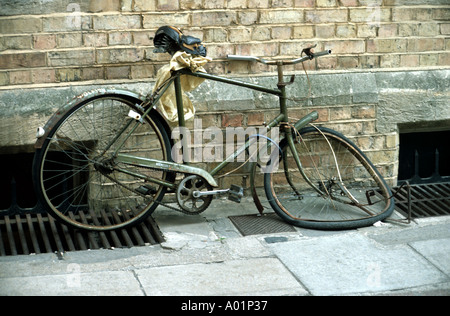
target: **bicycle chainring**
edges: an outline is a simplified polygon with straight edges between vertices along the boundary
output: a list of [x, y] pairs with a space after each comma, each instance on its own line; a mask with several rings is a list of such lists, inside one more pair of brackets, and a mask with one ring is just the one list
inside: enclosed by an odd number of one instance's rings
[[199, 214], [204, 211], [208, 208], [212, 201], [213, 197], [212, 195], [207, 195], [198, 197], [194, 197], [193, 193], [197, 191], [201, 192], [204, 191], [208, 191], [212, 190], [211, 185], [204, 179], [198, 176], [192, 175], [193, 176], [188, 176], [181, 181], [178, 186], [176, 192], [176, 197], [178, 204], [181, 208], [186, 214], [194, 215]]

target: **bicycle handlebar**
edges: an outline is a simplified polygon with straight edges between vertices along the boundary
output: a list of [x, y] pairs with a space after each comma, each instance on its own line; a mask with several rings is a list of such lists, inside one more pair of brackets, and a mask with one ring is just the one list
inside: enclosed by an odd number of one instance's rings
[[331, 54], [331, 50], [326, 50], [321, 52], [320, 52], [309, 55], [295, 59], [291, 60], [278, 61], [274, 60], [268, 60], [261, 58], [253, 56], [231, 55], [227, 55], [228, 60], [243, 61], [254, 61], [269, 65], [276, 65], [281, 62], [282, 65], [289, 65], [296, 64], [319, 57], [324, 56]]
[[328, 55], [332, 53], [332, 51], [331, 50], [327, 50], [320, 52], [311, 54], [313, 55], [313, 58], [315, 58]]

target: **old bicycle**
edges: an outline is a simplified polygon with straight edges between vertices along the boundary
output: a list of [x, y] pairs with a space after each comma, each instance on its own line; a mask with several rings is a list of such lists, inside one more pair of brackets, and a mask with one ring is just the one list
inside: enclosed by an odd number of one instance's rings
[[[289, 121], [286, 91], [288, 83], [284, 81], [283, 67], [308, 61], [331, 53], [331, 51], [313, 53], [311, 49], [305, 49], [306, 55], [293, 60], [267, 60], [250, 56], [227, 56], [231, 60], [250, 61], [276, 66], [278, 73], [278, 88], [268, 88], [255, 84], [187, 69], [173, 71], [169, 79], [153, 93], [145, 97], [134, 92], [116, 89], [99, 89], [79, 96], [61, 108], [39, 131], [33, 168], [34, 183], [38, 198], [52, 216], [74, 227], [100, 231], [121, 228], [138, 223], [151, 214], [162, 202], [167, 191], [175, 194], [178, 205], [168, 207], [190, 214], [198, 214], [209, 206], [215, 195], [227, 193], [231, 200], [239, 202], [243, 191], [238, 187], [219, 189], [215, 178], [235, 157], [249, 148], [253, 139], [248, 139], [244, 145], [209, 172], [201, 168], [173, 161], [170, 155], [174, 142], [171, 138], [171, 128], [155, 107], [169, 87], [175, 87], [179, 126], [185, 126], [180, 76], [190, 76], [211, 80], [276, 96], [279, 100], [279, 114], [267, 124], [268, 130], [278, 128], [281, 136], [278, 145], [268, 142], [268, 146], [276, 147], [274, 158], [268, 161], [264, 178], [264, 190], [271, 207], [282, 218], [293, 225], [316, 229], [345, 229], [370, 225], [386, 218], [393, 212], [394, 206], [391, 191], [382, 176], [361, 150], [345, 136], [328, 128], [309, 125], [319, 117], [315, 111], [294, 122]], [[174, 50], [187, 45], [191, 50], [200, 47], [199, 40], [185, 36], [176, 48], [170, 40], [156, 47], [162, 52], [170, 52], [170, 44]], [[253, 163], [251, 186], [255, 187], [255, 174], [258, 163]], [[253, 194], [258, 208], [262, 211], [258, 198]]]

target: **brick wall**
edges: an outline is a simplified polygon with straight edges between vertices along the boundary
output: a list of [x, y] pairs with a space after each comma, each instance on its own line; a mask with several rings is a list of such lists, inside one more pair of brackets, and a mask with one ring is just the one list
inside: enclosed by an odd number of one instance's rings
[[[308, 63], [312, 85], [312, 98], [306, 102], [290, 102], [291, 114], [296, 118], [312, 110], [320, 110], [319, 122], [343, 132], [355, 141], [374, 161], [391, 183], [395, 183], [398, 165], [398, 126], [408, 119], [415, 121], [440, 121], [444, 126], [450, 122], [448, 75], [450, 71], [450, 5], [446, 0], [128, 0], [3, 0], [0, 9], [0, 122], [4, 128], [0, 132], [0, 148], [13, 152], [32, 150], [36, 126], [43, 125], [56, 108], [78, 93], [100, 86], [121, 86], [144, 93], [151, 89], [157, 70], [168, 61], [169, 55], [154, 54], [152, 38], [157, 28], [163, 25], [178, 26], [187, 34], [201, 38], [214, 61], [206, 66], [209, 73], [245, 78], [249, 74], [258, 75], [251, 80], [273, 87], [276, 79], [273, 68], [245, 62], [228, 62], [225, 58], [227, 54], [253, 55], [267, 57], [298, 57], [303, 47], [318, 43], [317, 50], [332, 49], [333, 55]], [[216, 83], [204, 83], [192, 95], [199, 117], [222, 128], [259, 125], [277, 113], [276, 100]], [[308, 94], [301, 66], [286, 68], [299, 74], [296, 84], [290, 87], [290, 94], [299, 99]], [[245, 173], [221, 179], [225, 182], [238, 183]]]
[[223, 63], [226, 54], [250, 54], [260, 56], [298, 56], [301, 48], [312, 43], [317, 43], [319, 50], [332, 48], [334, 55], [317, 61], [311, 68], [324, 69], [360, 69], [406, 67], [437, 67], [449, 65], [450, 9], [446, 0], [423, 1], [409, 0], [167, 0], [111, 0], [107, 1], [71, 0], [35, 1], [5, 0], [0, 11], [0, 86], [5, 86], [115, 79], [134, 80], [153, 77], [157, 69], [167, 58], [153, 54], [152, 37], [159, 26], [168, 24], [180, 27], [184, 32], [201, 38], [207, 44], [209, 55], [216, 60], [209, 66], [209, 70], [217, 74], [238, 73], [261, 73], [269, 70], [258, 65], [244, 65], [240, 63]]

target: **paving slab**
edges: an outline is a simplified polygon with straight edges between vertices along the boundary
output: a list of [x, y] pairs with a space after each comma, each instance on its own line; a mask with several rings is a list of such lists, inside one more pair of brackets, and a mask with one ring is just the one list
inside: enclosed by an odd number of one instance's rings
[[432, 284], [449, 282], [448, 276], [437, 268], [422, 256], [409, 246], [402, 245], [393, 247], [383, 246], [358, 233], [350, 233], [331, 236], [273, 244], [269, 245], [276, 255], [313, 295], [339, 295], [388, 291], [398, 290]]
[[450, 217], [414, 221], [408, 225], [391, 223], [349, 231], [327, 232], [298, 229], [294, 232], [245, 236], [239, 234], [227, 216], [243, 215], [257, 212], [250, 202], [235, 205], [218, 200], [218, 208], [193, 217], [167, 211], [156, 214], [156, 219], [167, 240], [162, 244], [128, 249], [108, 249], [27, 256], [0, 257], [0, 295], [180, 295], [187, 296], [266, 295], [271, 296], [292, 295], [450, 295]]
[[422, 255], [429, 261], [433, 264], [440, 270], [450, 277], [450, 238], [445, 239], [428, 240], [410, 243], [410, 246]]
[[450, 222], [442, 220], [442, 223], [437, 222], [433, 222], [429, 225], [411, 223], [405, 227], [389, 228], [386, 230], [381, 229], [381, 230], [372, 234], [368, 234], [369, 237], [384, 245], [391, 245], [404, 244], [418, 241], [422, 241], [438, 239], [450, 238]]
[[144, 294], [137, 279], [135, 277], [132, 271], [109, 271], [90, 273], [80, 273], [80, 268], [77, 264], [70, 267], [72, 273], [57, 275], [51, 275], [5, 278], [0, 279], [1, 284], [0, 289], [0, 296], [96, 296], [107, 295], [138, 296]]
[[237, 260], [205, 264], [195, 264], [180, 266], [171, 266], [137, 270], [136, 273], [146, 294], [154, 296], [158, 295], [171, 296], [186, 296], [249, 295], [305, 295], [309, 294], [277, 258], [255, 258], [247, 260]]

